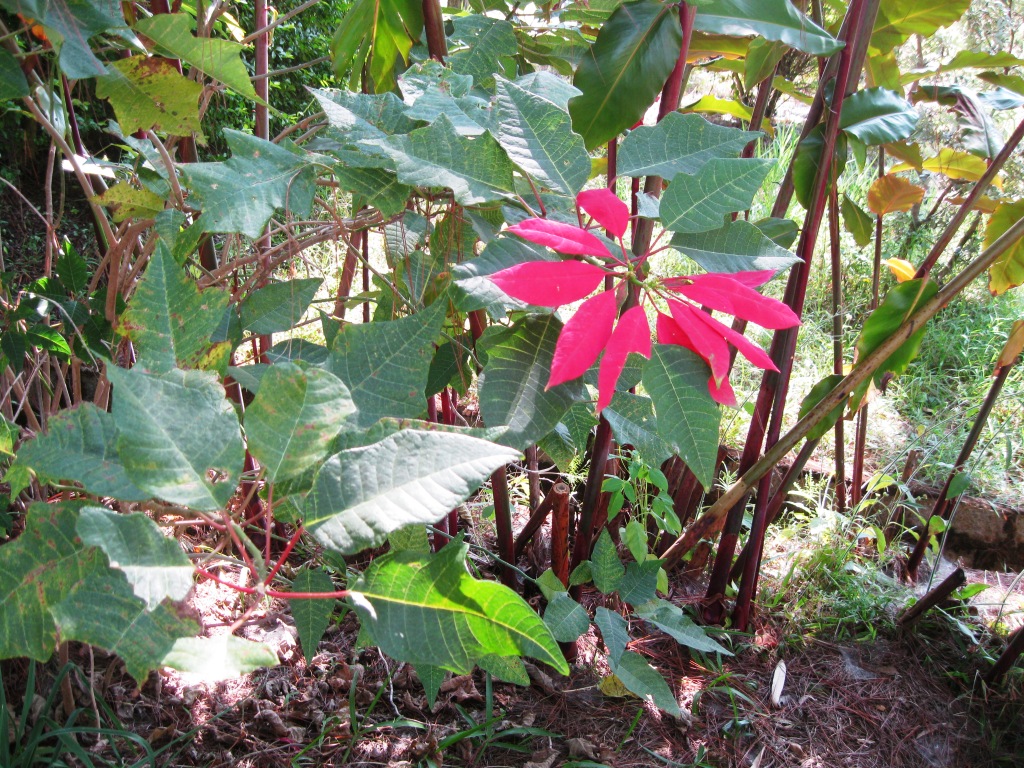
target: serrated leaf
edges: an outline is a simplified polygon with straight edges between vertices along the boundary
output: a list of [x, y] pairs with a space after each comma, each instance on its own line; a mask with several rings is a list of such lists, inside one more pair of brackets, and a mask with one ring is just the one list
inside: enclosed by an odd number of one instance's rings
[[591, 573], [595, 586], [604, 594], [609, 594], [617, 590], [625, 572], [625, 568], [621, 562], [607, 529], [603, 527], [596, 542], [590, 559], [591, 565]]
[[210, 347], [210, 338], [221, 324], [230, 299], [226, 291], [212, 287], [200, 292], [164, 248], [157, 248], [129, 306], [122, 317], [120, 329], [136, 346], [138, 367], [157, 374], [177, 368], [197, 367]]
[[761, 134], [716, 125], [697, 115], [672, 112], [654, 126], [641, 126], [632, 131], [620, 144], [617, 156], [617, 170], [622, 175], [633, 176], [658, 175], [670, 181], [679, 173], [696, 174], [710, 159], [737, 158], [746, 145]]
[[707, 367], [697, 355], [681, 347], [658, 344], [653, 347], [652, 357], [644, 369], [643, 380], [645, 390], [651, 395], [660, 436], [685, 462], [705, 489], [709, 489], [713, 481], [719, 440], [718, 436], [720, 411], [708, 393], [707, 382]]
[[109, 63], [106, 75], [96, 80], [96, 96], [109, 100], [114, 109], [121, 131], [126, 135], [137, 131], [158, 130], [174, 136], [187, 136], [194, 132], [202, 139], [202, 131], [199, 110], [199, 98], [203, 91], [203, 85], [184, 77], [172, 61], [159, 57], [134, 56]]
[[[303, 654], [308, 667], [315, 655], [316, 649], [330, 622], [336, 602], [335, 598], [319, 599], [302, 598], [289, 600], [289, 607], [297, 629]], [[335, 591], [331, 577], [321, 569], [307, 567], [298, 572], [292, 582], [292, 592], [325, 593]]]
[[583, 396], [579, 381], [565, 383], [549, 390], [545, 388], [549, 377], [557, 338], [563, 327], [554, 316], [527, 317], [510, 328], [500, 328], [489, 332], [486, 363], [479, 383], [480, 415], [488, 426], [508, 425], [508, 429], [500, 440], [505, 444], [521, 449], [535, 442], [551, 431], [574, 402]]
[[902, 211], [908, 211], [915, 205], [922, 201], [925, 190], [900, 177], [891, 174], [887, 174], [875, 180], [868, 191], [867, 203], [870, 210], [879, 215]]
[[286, 209], [293, 215], [304, 217], [310, 214], [316, 189], [317, 169], [305, 154], [294, 154], [283, 147], [239, 131], [224, 128], [224, 135], [232, 157], [222, 162], [191, 163], [180, 166], [203, 215], [199, 220], [205, 232], [240, 233], [255, 239], [259, 236], [276, 210]]
[[722, 228], [699, 233], [677, 233], [672, 237], [671, 246], [685, 254], [709, 273], [730, 273], [767, 270], [779, 271], [790, 267], [799, 261], [799, 257], [773, 242], [756, 226], [745, 220], [728, 221]]
[[315, 368], [303, 369], [293, 363], [280, 363], [270, 367], [262, 378], [259, 392], [246, 410], [244, 420], [248, 449], [264, 468], [270, 481], [293, 477], [315, 465], [327, 452], [332, 441], [355, 410], [349, 391], [338, 378], [326, 371]]
[[695, 174], [678, 174], [663, 195], [660, 210], [661, 219], [666, 229], [675, 232], [695, 233], [721, 229], [724, 224], [724, 217], [730, 213], [749, 209], [755, 195], [773, 165], [773, 161], [748, 158], [710, 160]]
[[568, 674], [569, 669], [553, 637], [533, 609], [511, 590], [498, 583], [473, 579], [466, 570], [465, 561], [468, 546], [462, 542], [452, 542], [427, 559], [420, 553], [401, 552], [378, 557], [352, 586], [374, 610], [372, 615], [361, 600], [352, 603], [373, 640], [390, 657], [416, 665], [426, 664], [468, 674], [476, 660], [488, 656], [530, 656], [550, 665], [562, 674]]
[[446, 187], [451, 189], [457, 203], [467, 206], [502, 200], [512, 196], [514, 188], [512, 177], [513, 165], [496, 140], [488, 134], [472, 139], [459, 136], [450, 118], [443, 114], [429, 126], [405, 134], [364, 142], [365, 145], [377, 147], [395, 163], [399, 181], [406, 184], [429, 188]]
[[662, 676], [640, 655], [631, 651], [624, 651], [619, 660], [613, 667], [614, 673], [628, 690], [651, 703], [672, 716], [680, 717], [681, 713], [676, 698]]
[[[1024, 284], [1024, 240], [1018, 240], [999, 256], [989, 269], [989, 290], [994, 295], [999, 295], [1014, 287]], [[987, 248], [1024, 215], [1024, 201], [1002, 203], [990, 217], [986, 226], [983, 247]]]
[[109, 32], [124, 37], [127, 31], [120, 3], [115, 0], [93, 0], [89, 3], [78, 0], [4, 0], [3, 5], [10, 11], [41, 24], [54, 47], [59, 50], [59, 64], [64, 73], [71, 79], [81, 79], [99, 76], [105, 72], [103, 64], [92, 51], [89, 40], [99, 34]]
[[557, 642], [573, 642], [585, 633], [590, 625], [590, 618], [583, 606], [574, 600], [565, 592], [560, 592], [552, 596], [544, 613], [543, 621]]
[[679, 607], [660, 598], [635, 608], [637, 614], [671, 636], [682, 645], [702, 652], [734, 655], [708, 636], [703, 628], [694, 623]]
[[620, 4], [602, 26], [588, 55], [581, 60], [572, 83], [582, 93], [568, 103], [574, 129], [583, 137], [588, 151], [606, 142], [637, 122], [652, 103], [676, 63], [682, 40], [677, 8], [651, 0]]
[[302, 318], [323, 282], [321, 278], [308, 278], [288, 280], [264, 286], [250, 293], [240, 305], [241, 323], [244, 329], [255, 334], [269, 334], [287, 331], [293, 328]]
[[193, 34], [195, 22], [189, 15], [182, 13], [156, 15], [141, 19], [135, 25], [135, 29], [152, 41], [172, 58], [180, 59], [248, 99], [259, 101], [241, 56], [245, 46], [231, 41], [208, 37], [197, 38]]
[[448, 303], [440, 300], [419, 313], [399, 320], [346, 326], [335, 339], [326, 367], [346, 385], [357, 408], [357, 425], [366, 429], [383, 417], [416, 418], [426, 410], [424, 393], [433, 352], [433, 343], [440, 329]]
[[600, 631], [608, 654], [610, 663], [613, 668], [617, 665], [630, 640], [627, 623], [621, 615], [600, 605], [595, 612], [594, 622]]
[[219, 635], [215, 637], [182, 638], [176, 641], [173, 647], [163, 660], [163, 665], [201, 677], [205, 681], [217, 681], [239, 677], [259, 669], [276, 666], [278, 662], [277, 654], [266, 644], [248, 640], [231, 635]]
[[842, 218], [846, 229], [853, 237], [858, 246], [865, 247], [872, 240], [875, 229], [874, 219], [844, 193], [841, 205]]
[[878, 87], [858, 90], [848, 96], [844, 101], [841, 115], [840, 128], [863, 143], [870, 146], [903, 140], [910, 136], [916, 127], [919, 116], [911, 103], [896, 93], [885, 88]]
[[516, 71], [514, 58], [519, 52], [515, 27], [508, 20], [491, 18], [482, 15], [474, 14], [467, 16], [456, 16], [453, 21], [453, 31], [449, 37], [450, 53], [447, 63], [455, 73], [472, 76], [476, 84], [488, 89], [493, 88], [497, 74], [511, 76]]
[[404, 430], [368, 447], [351, 449], [332, 456], [320, 469], [305, 504], [306, 527], [323, 545], [343, 554], [351, 554], [382, 543], [390, 532], [413, 523], [432, 523], [463, 502], [498, 468], [516, 459], [519, 452], [477, 438], [451, 433]]
[[624, 601], [634, 606], [645, 604], [655, 598], [658, 576], [662, 561], [654, 559], [628, 563], [617, 590]]
[[814, 55], [829, 55], [839, 50], [843, 45], [802, 13], [787, 0], [702, 0], [698, 5], [698, 11], [694, 21], [694, 29], [702, 32], [735, 36], [756, 36], [783, 43], [802, 52]]
[[177, 602], [183, 601], [192, 588], [194, 568], [175, 539], [166, 537], [151, 519], [142, 513], [121, 515], [103, 507], [90, 506], [82, 508], [75, 528], [83, 543], [101, 549], [107, 557], [110, 567], [124, 573], [135, 595], [145, 602], [147, 610], [153, 611], [165, 598]]
[[30, 468], [42, 482], [68, 480], [80, 483], [89, 492], [97, 496], [107, 496], [126, 501], [143, 501], [151, 495], [138, 488], [129, 478], [117, 452], [117, 429], [113, 416], [86, 402], [75, 408], [62, 411], [49, 419], [47, 433], [38, 435], [20, 448], [9, 473], [19, 468]]
[[119, 433], [118, 451], [128, 476], [134, 484], [146, 492], [170, 502], [208, 511], [220, 509], [234, 493], [243, 466], [244, 452], [237, 416], [217, 376], [211, 373], [176, 369], [157, 375], [107, 366], [107, 375], [114, 387], [113, 417]]

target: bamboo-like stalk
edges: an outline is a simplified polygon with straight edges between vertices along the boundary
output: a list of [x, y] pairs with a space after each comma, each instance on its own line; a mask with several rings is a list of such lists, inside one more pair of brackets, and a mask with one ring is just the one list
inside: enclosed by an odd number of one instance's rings
[[926, 611], [944, 601], [956, 590], [963, 586], [966, 582], [966, 576], [963, 568], [957, 568], [950, 575], [903, 613], [898, 620], [899, 625], [905, 627], [910, 626], [920, 619]]
[[[839, 219], [840, 214], [837, 191], [833, 189], [830, 195], [830, 210], [829, 215], [832, 317], [833, 351], [833, 374], [842, 375], [844, 368], [844, 352], [843, 341], [844, 327], [843, 318], [844, 314]], [[841, 418], [836, 421], [834, 429], [835, 452], [834, 467], [834, 494], [836, 509], [840, 515], [845, 514], [847, 505], [846, 490], [845, 453], [845, 422]]]

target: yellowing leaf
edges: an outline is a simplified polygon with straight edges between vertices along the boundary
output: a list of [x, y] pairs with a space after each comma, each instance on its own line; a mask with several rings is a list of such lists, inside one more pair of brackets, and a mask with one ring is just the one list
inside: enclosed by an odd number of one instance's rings
[[913, 264], [906, 260], [898, 258], [891, 258], [881, 262], [888, 266], [899, 283], [912, 279], [916, 273], [916, 269]]
[[892, 174], [888, 174], [874, 181], [868, 192], [867, 201], [869, 209], [876, 214], [882, 215], [899, 211], [908, 211], [916, 204], [920, 203], [924, 195], [924, 189]]
[[184, 77], [170, 60], [158, 57], [135, 56], [110, 63], [107, 75], [97, 79], [96, 95], [110, 100], [123, 134], [154, 128], [176, 136], [186, 136], [193, 132], [202, 136], [198, 102], [203, 89], [201, 84]]
[[[921, 167], [925, 170], [940, 173], [954, 180], [977, 181], [984, 175], [988, 167], [984, 159], [972, 154], [948, 148], [942, 148], [936, 156], [924, 160]], [[998, 188], [1002, 188], [1002, 180], [998, 176], [992, 183]]]
[[609, 674], [601, 679], [598, 685], [599, 689], [606, 697], [617, 698], [635, 697], [615, 674]]
[[1008, 339], [1001, 353], [996, 365], [997, 370], [1012, 364], [1024, 350], [1024, 320], [1019, 320], [1014, 323]]
[[[975, 202], [974, 209], [985, 214], [993, 214], [1000, 204], [998, 201], [986, 195], [981, 195]], [[945, 200], [953, 205], [961, 205], [966, 201], [966, 197], [952, 197]]]
[[127, 182], [121, 181], [108, 189], [100, 195], [92, 198], [93, 201], [110, 208], [114, 222], [119, 223], [130, 218], [152, 218], [164, 210], [164, 200], [158, 195], [146, 189], [136, 189]]
[[[1024, 243], [1018, 239], [993, 263], [989, 270], [989, 289], [993, 295], [999, 295], [1012, 288], [1024, 283]], [[1024, 215], [1024, 200], [1000, 205], [988, 220], [983, 247], [987, 248]]]

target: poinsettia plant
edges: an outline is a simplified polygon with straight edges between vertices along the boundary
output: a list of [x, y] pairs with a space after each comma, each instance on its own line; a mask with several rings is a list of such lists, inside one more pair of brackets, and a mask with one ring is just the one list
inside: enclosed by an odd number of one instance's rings
[[[798, 326], [800, 319], [787, 305], [754, 290], [775, 276], [772, 270], [729, 273], [712, 273], [655, 279], [645, 275], [645, 264], [655, 249], [633, 256], [623, 240], [631, 219], [629, 209], [609, 188], [583, 191], [576, 198], [581, 224], [584, 211], [591, 218], [587, 228], [544, 218], [530, 218], [508, 228], [513, 234], [573, 258], [557, 262], [540, 261], [526, 262], [495, 272], [490, 279], [508, 295], [532, 305], [558, 307], [584, 300], [558, 336], [547, 389], [583, 375], [601, 357], [598, 379], [598, 413], [611, 402], [617, 382], [630, 352], [650, 358], [652, 341], [646, 306], [655, 308], [658, 343], [681, 345], [702, 357], [712, 371], [708, 383], [710, 396], [720, 404], [736, 406], [736, 398], [728, 378], [731, 366], [730, 345], [758, 368], [778, 370], [764, 350], [702, 308], [723, 312], [772, 330]], [[618, 242], [619, 254], [590, 230], [599, 225]]]

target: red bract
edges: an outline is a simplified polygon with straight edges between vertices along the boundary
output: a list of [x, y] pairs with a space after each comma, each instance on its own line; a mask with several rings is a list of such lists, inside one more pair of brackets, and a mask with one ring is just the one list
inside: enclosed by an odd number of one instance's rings
[[788, 328], [799, 324], [800, 320], [794, 312], [784, 303], [759, 293], [750, 286], [762, 284], [761, 275], [772, 275], [768, 272], [739, 273], [740, 279], [732, 275], [714, 273], [665, 280], [666, 287], [698, 303], [770, 329]]
[[576, 196], [577, 204], [597, 222], [615, 237], [620, 239], [625, 233], [629, 220], [629, 208], [610, 190], [606, 188], [583, 191]]
[[572, 255], [588, 255], [606, 258], [612, 255], [603, 242], [591, 233], [579, 227], [572, 225], [546, 219], [534, 218], [525, 220], [509, 227], [509, 231], [531, 242], [549, 247], [563, 254]]
[[504, 269], [490, 276], [491, 280], [508, 295], [530, 304], [555, 307], [574, 302], [584, 298], [594, 291], [603, 280], [605, 273], [601, 268], [584, 262], [574, 261], [555, 262], [527, 262]]
[[635, 306], [623, 313], [610, 338], [599, 368], [597, 412], [602, 411], [611, 401], [615, 391], [615, 387], [630, 353], [635, 352], [649, 359], [651, 355], [651, 334], [645, 311], [641, 306]]
[[597, 359], [611, 335], [617, 312], [617, 304], [614, 291], [603, 291], [582, 304], [560, 333], [552, 361], [551, 374], [546, 389], [550, 388], [583, 375]]

